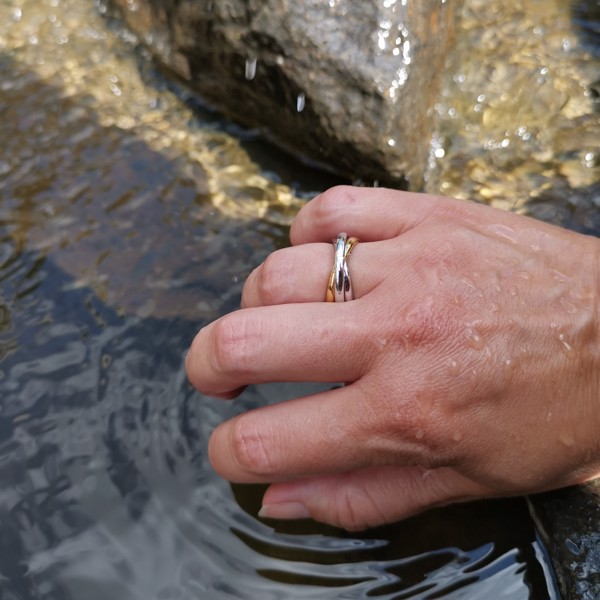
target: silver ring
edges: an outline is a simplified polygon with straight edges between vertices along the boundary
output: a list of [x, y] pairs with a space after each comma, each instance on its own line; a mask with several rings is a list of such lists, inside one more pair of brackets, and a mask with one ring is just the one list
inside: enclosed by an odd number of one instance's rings
[[354, 237], [349, 238], [345, 232], [341, 232], [333, 242], [334, 248], [334, 265], [329, 280], [326, 295], [326, 302], [342, 302], [349, 301], [354, 299], [352, 284], [347, 262], [349, 256], [358, 239]]

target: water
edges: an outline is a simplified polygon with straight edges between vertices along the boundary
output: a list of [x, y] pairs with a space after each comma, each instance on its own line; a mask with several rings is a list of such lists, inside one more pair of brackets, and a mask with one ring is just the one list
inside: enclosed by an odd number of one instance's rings
[[222, 420], [248, 408], [309, 391], [312, 387], [280, 384], [249, 388], [239, 401], [229, 404], [202, 397], [187, 384], [182, 361], [195, 332], [202, 324], [237, 307], [244, 277], [271, 251], [287, 244], [287, 225], [305, 197], [336, 182], [285, 160], [253, 135], [198, 111], [192, 98], [177, 98], [127, 36], [110, 28], [92, 2], [69, 0], [6, 0], [0, 7], [0, 494], [0, 598], [5, 599], [69, 599], [370, 598], [499, 598], [543, 600], [557, 597], [546, 558], [522, 499], [475, 503], [434, 511], [399, 524], [356, 535], [311, 523], [265, 524], [257, 519], [262, 487], [229, 485], [211, 472], [205, 448], [210, 430]]
[[589, 233], [600, 231], [594, 203], [600, 195], [600, 120], [598, 116], [598, 57], [600, 53], [600, 14], [596, 0], [508, 0], [500, 5], [482, 0], [467, 0], [453, 61], [447, 69], [443, 95], [437, 105], [438, 131], [432, 147], [431, 168], [426, 186], [428, 191], [485, 202], [500, 208], [526, 213]]

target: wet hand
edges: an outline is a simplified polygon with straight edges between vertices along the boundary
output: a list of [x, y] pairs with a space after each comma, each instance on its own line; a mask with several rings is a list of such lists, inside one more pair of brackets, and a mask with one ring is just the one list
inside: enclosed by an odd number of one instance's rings
[[[521, 216], [457, 200], [378, 189], [334, 188], [303, 207], [291, 229], [292, 247], [275, 252], [251, 274], [243, 290], [243, 307], [200, 330], [189, 352], [186, 365], [190, 380], [202, 393], [224, 398], [234, 398], [246, 384], [279, 381], [347, 382], [344, 387], [248, 412], [218, 426], [209, 440], [209, 455], [216, 471], [233, 482], [269, 482], [261, 515], [279, 518], [309, 517], [353, 530], [378, 525], [442, 504], [469, 499], [534, 492], [581, 482], [600, 474], [600, 375], [598, 273], [599, 241]], [[333, 259], [332, 240], [341, 230], [361, 239], [348, 260], [356, 299], [342, 304], [323, 302]]]

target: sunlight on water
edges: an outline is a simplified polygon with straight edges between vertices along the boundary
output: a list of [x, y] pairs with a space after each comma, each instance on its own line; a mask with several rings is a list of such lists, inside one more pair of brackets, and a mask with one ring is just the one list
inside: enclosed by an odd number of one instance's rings
[[571, 3], [558, 0], [540, 2], [535, 0], [503, 2], [500, 15], [497, 4], [479, 0], [469, 0], [465, 5], [462, 27], [445, 84], [445, 95], [437, 105], [439, 129], [432, 151], [432, 168], [427, 186], [428, 191], [484, 201], [503, 208], [528, 212], [527, 203], [553, 190], [555, 221], [560, 217], [561, 205], [567, 207], [569, 190], [586, 190], [600, 181], [600, 120], [592, 89], [598, 78], [598, 62], [583, 46], [571, 22]]
[[[193, 113], [171, 95], [153, 86], [149, 67], [140, 64], [132, 52], [133, 36], [121, 36], [107, 29], [106, 22], [90, 5], [92, 0], [81, 2], [62, 0], [39, 2], [23, 0], [11, 0], [0, 7], [0, 45], [18, 53], [18, 63], [27, 66], [29, 73], [59, 88], [65, 97], [80, 99], [86, 108], [97, 111], [98, 125], [132, 132], [151, 149], [171, 159], [185, 158], [199, 179], [202, 192], [209, 194], [219, 209], [233, 216], [264, 218], [287, 222], [300, 206], [291, 189], [264, 177], [234, 137], [226, 135], [209, 125], [190, 127], [195, 121]], [[89, 127], [80, 132], [81, 140], [92, 132]], [[6, 89], [18, 84], [7, 81], [3, 84]], [[16, 159], [14, 153], [7, 153], [6, 158]], [[230, 171], [235, 164], [235, 177]]]

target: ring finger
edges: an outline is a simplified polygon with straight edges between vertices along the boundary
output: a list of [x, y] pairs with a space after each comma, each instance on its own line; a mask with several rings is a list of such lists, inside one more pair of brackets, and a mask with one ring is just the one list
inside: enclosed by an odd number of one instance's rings
[[[244, 286], [242, 297], [242, 307], [247, 308], [291, 303], [324, 302], [329, 279], [333, 266], [334, 253], [332, 244], [313, 243], [287, 248], [274, 252], [258, 267], [249, 276]], [[367, 244], [358, 243], [354, 248], [351, 255], [347, 260], [348, 268], [351, 275], [354, 297], [359, 298], [369, 293], [381, 281], [381, 274], [374, 268], [373, 243]]]

